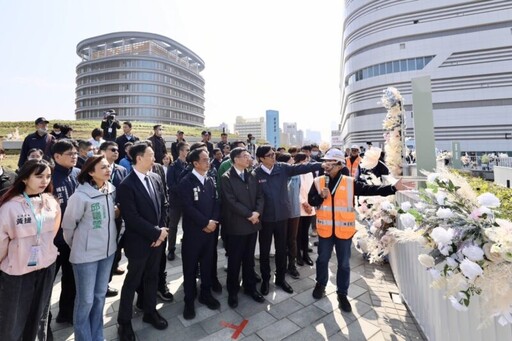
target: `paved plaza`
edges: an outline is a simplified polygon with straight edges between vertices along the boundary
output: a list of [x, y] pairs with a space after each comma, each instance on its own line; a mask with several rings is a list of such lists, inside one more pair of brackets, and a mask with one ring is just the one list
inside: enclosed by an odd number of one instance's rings
[[[227, 305], [226, 274], [224, 267], [226, 261], [220, 241], [218, 250], [219, 256], [218, 269], [219, 279], [223, 286], [222, 294], [213, 294], [221, 303], [221, 309], [213, 311], [196, 301], [196, 318], [192, 320], [183, 320], [182, 313], [184, 309], [182, 268], [179, 245], [176, 260], [171, 262], [167, 261], [167, 267], [169, 287], [175, 298], [171, 303], [158, 302], [159, 313], [169, 321], [169, 328], [163, 331], [156, 330], [149, 324], [142, 322], [142, 313], [135, 312], [132, 324], [138, 340], [283, 340], [369, 340], [373, 341], [388, 340], [425, 340], [411, 314], [393, 293], [399, 293], [389, 265], [371, 265], [364, 261], [359, 253], [353, 249], [351, 264], [351, 284], [348, 295], [353, 309], [353, 313], [344, 313], [338, 308], [335, 285], [336, 257], [331, 258], [330, 268], [331, 274], [330, 281], [326, 289], [327, 297], [316, 301], [312, 296], [312, 291], [315, 284], [315, 268], [306, 265], [298, 268], [301, 275], [300, 279], [286, 278], [294, 290], [294, 294], [288, 294], [271, 284], [265, 303], [257, 303], [240, 291], [239, 296], [239, 306], [233, 310]], [[107, 298], [104, 311], [105, 335], [106, 340], [117, 340], [117, 313], [120, 300], [119, 296]], [[57, 324], [54, 319], [52, 326], [55, 340], [70, 340], [74, 339], [72, 326], [68, 324]], [[57, 303], [60, 292], [60, 280], [58, 276], [52, 295], [52, 308], [53, 316], [57, 315]], [[111, 286], [121, 290], [124, 276], [114, 276]], [[316, 260], [316, 247], [313, 247], [312, 259]], [[123, 257], [122, 266], [126, 268], [126, 258]], [[256, 269], [259, 273], [259, 264], [256, 260]], [[317, 238], [310, 238], [311, 243]]]

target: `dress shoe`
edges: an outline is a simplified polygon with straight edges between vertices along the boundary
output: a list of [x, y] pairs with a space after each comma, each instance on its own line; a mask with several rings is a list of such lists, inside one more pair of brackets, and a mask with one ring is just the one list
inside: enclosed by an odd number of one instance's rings
[[260, 292], [259, 292], [255, 289], [251, 291], [244, 291], [244, 293], [248, 296], [249, 296], [255, 301], [259, 303], [263, 303], [265, 300], [265, 299]]
[[276, 285], [280, 287], [286, 292], [291, 294], [292, 292], [293, 294], [293, 288], [285, 281], [287, 280], [283, 280], [279, 282], [276, 282]]
[[167, 328], [168, 327], [168, 323], [156, 310], [151, 313], [144, 313], [143, 318], [143, 322], [149, 323], [155, 328], [159, 330], [162, 330]]
[[170, 261], [176, 260], [175, 259], [175, 252], [173, 251], [169, 251], [167, 256], [167, 260]]
[[339, 308], [343, 311], [348, 313], [352, 311], [351, 305], [346, 295], [341, 294], [337, 294], [337, 299], [339, 304]]
[[114, 275], [122, 275], [126, 272], [125, 271], [123, 268], [119, 267], [117, 267], [113, 272]]
[[196, 315], [195, 310], [194, 304], [193, 302], [191, 303], [185, 303], [184, 311], [183, 312], [183, 316], [185, 320], [189, 320], [195, 318]]
[[73, 319], [72, 317], [63, 315], [59, 313], [56, 318], [55, 321], [58, 323], [66, 323], [73, 324]]
[[298, 257], [296, 261], [297, 265], [302, 266], [304, 266], [304, 259], [303, 261], [302, 257]]
[[174, 298], [172, 292], [171, 294], [167, 286], [168, 285], [163, 285], [157, 290], [157, 294], [160, 299], [167, 302], [172, 302]]
[[264, 296], [268, 295], [269, 291], [269, 281], [267, 280], [263, 280], [261, 286], [260, 290], [262, 295]]
[[307, 255], [303, 256], [303, 259], [304, 263], [310, 266], [313, 266], [314, 262], [313, 261], [309, 256], [310, 255]]
[[317, 282], [313, 291], [312, 296], [316, 299], [320, 299], [325, 296], [325, 286]]
[[211, 288], [213, 292], [217, 293], [221, 293], [222, 291], [222, 286], [218, 279], [216, 277], [213, 281], [212, 279], [212, 286]]
[[107, 288], [106, 297], [113, 297], [118, 295], [118, 290], [109, 286]]
[[228, 305], [232, 308], [234, 309], [235, 308], [238, 306], [238, 296], [235, 294], [230, 294], [228, 297]]
[[198, 301], [202, 304], [206, 305], [209, 309], [214, 310], [219, 309], [220, 307], [220, 302], [214, 298], [211, 294], [207, 295], [199, 295]]
[[122, 341], [136, 341], [135, 336], [131, 323], [129, 322], [130, 323], [123, 324], [119, 324], [118, 329], [119, 340]]
[[300, 278], [300, 275], [298, 271], [294, 265], [293, 267], [289, 267], [287, 271], [287, 272], [292, 278], [296, 279]]

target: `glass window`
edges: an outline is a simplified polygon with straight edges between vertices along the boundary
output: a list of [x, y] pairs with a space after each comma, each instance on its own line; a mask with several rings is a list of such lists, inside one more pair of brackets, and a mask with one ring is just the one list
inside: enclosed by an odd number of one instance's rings
[[393, 72], [392, 63], [393, 62], [387, 62], [386, 65], [386, 73], [391, 73]]
[[367, 68], [368, 72], [368, 76], [370, 77], [374, 77], [374, 72], [373, 67], [369, 67]]
[[363, 69], [362, 73], [364, 74], [362, 76], [363, 78], [364, 79], [368, 78], [368, 68], [364, 68], [366, 69]]
[[411, 71], [416, 69], [416, 65], [415, 58], [409, 58], [411, 59], [407, 59], [408, 66], [408, 70]]
[[400, 72], [400, 62], [397, 60], [392, 62], [393, 64], [393, 72]]
[[425, 66], [432, 60], [434, 56], [428, 56], [426, 57], [425, 58]]
[[405, 59], [401, 60], [400, 61], [400, 71], [403, 72], [408, 70], [407, 65], [407, 60]]
[[380, 75], [382, 75], [386, 73], [386, 68], [385, 63], [380, 63], [382, 64], [379, 64], [380, 71]]
[[422, 70], [424, 67], [424, 58], [422, 57], [418, 57], [420, 58], [416, 58], [416, 67], [418, 70]]
[[371, 68], [373, 68], [373, 71], [374, 77], [380, 75], [379, 68], [379, 66], [377, 65], [375, 65]]

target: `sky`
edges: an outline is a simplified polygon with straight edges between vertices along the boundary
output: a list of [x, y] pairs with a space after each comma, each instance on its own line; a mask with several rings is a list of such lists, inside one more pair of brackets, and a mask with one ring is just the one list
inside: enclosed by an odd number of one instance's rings
[[141, 31], [164, 35], [188, 47], [204, 60], [206, 69], [200, 73], [205, 80], [205, 126], [214, 127], [225, 121], [232, 128], [236, 115], [251, 118], [264, 116], [267, 109], [279, 110], [281, 128], [283, 122], [297, 122], [299, 129], [321, 131], [323, 140], [330, 140], [330, 130], [335, 128], [340, 119], [340, 67], [343, 9], [343, 0], [308, 1], [304, 0], [261, 0], [255, 1], [233, 0], [96, 0], [83, 1], [61, 0], [22, 0], [18, 1], [0, 0], [0, 76], [0, 120], [31, 120], [44, 115], [48, 120], [74, 119], [76, 66], [81, 62], [76, 53], [76, 45], [81, 40], [103, 34], [121, 31]]

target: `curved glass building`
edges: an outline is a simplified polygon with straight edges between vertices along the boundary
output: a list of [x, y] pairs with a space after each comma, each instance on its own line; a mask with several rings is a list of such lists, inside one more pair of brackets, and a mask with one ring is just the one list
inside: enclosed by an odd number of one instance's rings
[[436, 147], [440, 149], [451, 150], [451, 141], [460, 141], [461, 151], [472, 152], [512, 151], [512, 57], [512, 1], [500, 0], [475, 1], [459, 0], [433, 0], [429, 1], [409, 0], [346, 0], [341, 65], [341, 87], [342, 101], [340, 129], [345, 144], [364, 145], [366, 141], [372, 141], [374, 145], [384, 142], [382, 124], [386, 111], [379, 103], [383, 90], [389, 86], [395, 86], [405, 98], [407, 136], [413, 136], [413, 117], [411, 78], [429, 75], [431, 79]]
[[102, 119], [104, 110], [114, 109], [120, 120], [140, 121], [193, 126], [204, 126], [204, 80], [200, 73], [205, 67], [202, 59], [192, 51], [174, 40], [157, 34], [138, 32], [116, 32], [86, 39], [78, 43], [76, 51], [81, 60], [76, 69], [76, 119]]

